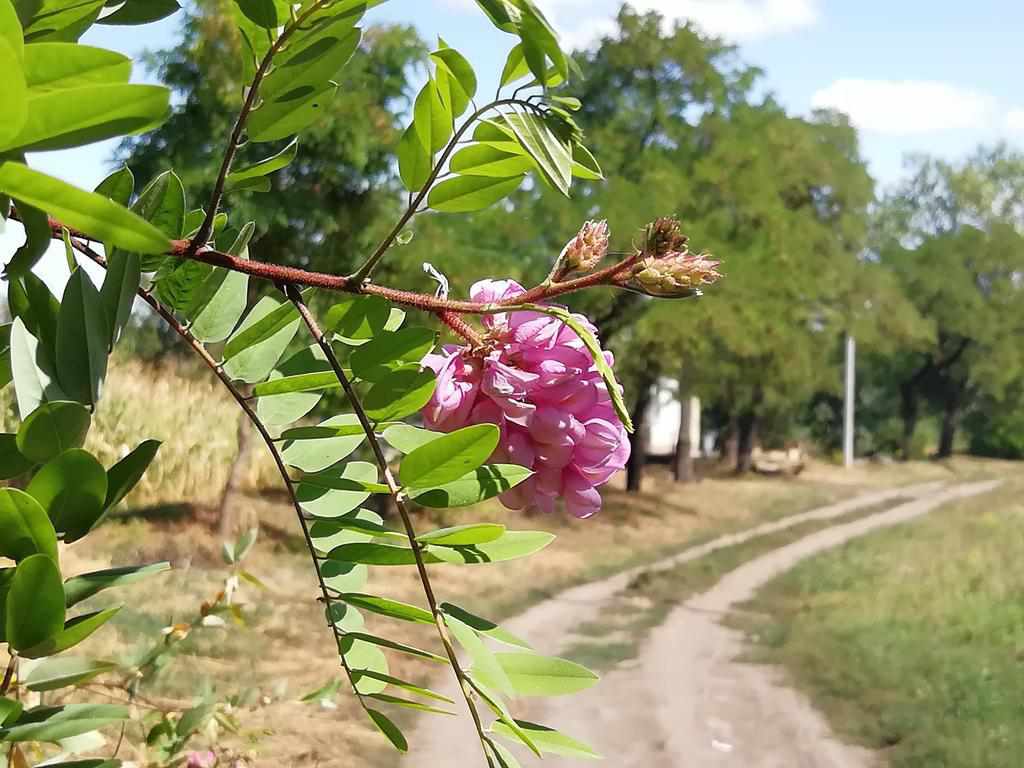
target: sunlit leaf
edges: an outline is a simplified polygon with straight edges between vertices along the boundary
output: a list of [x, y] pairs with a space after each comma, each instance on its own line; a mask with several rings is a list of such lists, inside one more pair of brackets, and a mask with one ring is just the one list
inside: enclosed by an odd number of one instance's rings
[[457, 430], [417, 448], [405, 457], [400, 467], [400, 478], [403, 485], [412, 488], [429, 488], [439, 486], [458, 479], [482, 465], [497, 447], [500, 431], [494, 424], [477, 424]]
[[517, 465], [505, 464], [492, 464], [480, 467], [456, 480], [434, 488], [415, 492], [413, 496], [418, 505], [433, 508], [446, 508], [468, 506], [498, 495], [516, 486], [533, 475], [533, 471]]
[[367, 708], [366, 712], [378, 730], [385, 735], [395, 748], [401, 752], [408, 752], [408, 744], [406, 739], [399, 728], [393, 722], [380, 712], [371, 708]]
[[365, 381], [378, 381], [397, 369], [411, 363], [419, 363], [433, 348], [436, 342], [437, 334], [428, 328], [407, 327], [394, 332], [380, 330], [365, 344], [355, 349], [352, 353], [350, 363], [354, 375]]
[[41, 405], [26, 418], [19, 427], [17, 438], [17, 446], [22, 455], [38, 463], [43, 463], [69, 449], [78, 448], [83, 445], [91, 423], [90, 412], [78, 402], [66, 401], [56, 401]]
[[226, 361], [224, 369], [232, 378], [250, 382], [259, 381], [267, 377], [296, 333], [300, 322], [297, 311], [291, 303], [281, 303], [270, 297], [264, 297], [257, 303], [225, 345], [223, 355]]
[[66, 607], [71, 607], [106, 589], [131, 584], [157, 574], [169, 571], [171, 567], [168, 562], [158, 562], [150, 564], [109, 569], [80, 574], [67, 580], [63, 585]]
[[42, 554], [56, 561], [58, 555], [56, 534], [54, 528], [42, 506], [31, 496], [22, 490], [3, 487], [0, 491], [0, 555], [19, 562], [35, 554]]
[[168, 238], [151, 224], [108, 198], [76, 188], [62, 181], [12, 161], [0, 162], [0, 191], [46, 211], [67, 226], [88, 233], [90, 237], [127, 250], [153, 254], [163, 253], [171, 247]]
[[291, 141], [278, 153], [254, 164], [231, 172], [227, 178], [228, 184], [235, 184], [239, 182], [265, 176], [283, 168], [290, 164], [298, 154], [298, 138]]
[[[132, 66], [131, 58], [114, 51], [75, 43], [57, 42], [36, 42], [25, 49], [25, 76], [27, 85], [35, 94], [53, 90], [72, 89], [87, 85], [128, 83]], [[127, 201], [117, 200], [126, 205]]]
[[66, 285], [58, 318], [56, 353], [56, 368], [60, 386], [70, 397], [83, 403], [95, 404], [99, 400], [106, 375], [108, 350], [110, 342], [111, 325], [106, 315], [100, 294], [85, 271], [80, 268], [74, 271]]
[[113, 662], [71, 657], [47, 659], [32, 668], [24, 682], [30, 691], [48, 691], [81, 684], [102, 675], [118, 669], [118, 665]]
[[6, 596], [5, 605], [6, 614], [5, 627], [6, 639], [11, 646], [24, 655], [28, 650], [49, 639], [61, 631], [64, 625], [65, 610], [63, 589], [60, 573], [54, 558], [46, 554], [33, 554], [19, 562]]
[[434, 372], [427, 370], [401, 369], [384, 376], [370, 388], [365, 397], [363, 403], [366, 414], [374, 421], [388, 421], [400, 419], [418, 411], [429, 402], [436, 384]]
[[88, 452], [82, 449], [71, 449], [59, 455], [45, 464], [33, 477], [26, 490], [46, 511], [56, 530], [67, 543], [74, 542], [89, 532], [102, 516], [107, 492], [107, 474], [102, 465]]
[[504, 652], [496, 654], [497, 659], [508, 676], [516, 693], [522, 696], [556, 696], [575, 693], [593, 686], [599, 681], [597, 675], [579, 664], [560, 658], [520, 652]]
[[17, 725], [3, 729], [0, 734], [5, 741], [16, 742], [36, 741], [56, 743], [63, 739], [90, 732], [111, 724], [129, 719], [130, 713], [129, 708], [121, 705], [107, 704], [69, 704], [64, 706], [35, 708], [30, 715], [20, 718]]
[[518, 175], [510, 178], [496, 178], [481, 176], [457, 176], [441, 182], [432, 188], [428, 196], [428, 205], [436, 211], [454, 213], [471, 212], [484, 209], [505, 198], [520, 187], [525, 175]]
[[[56, 655], [79, 644], [108, 622], [120, 611], [120, 607], [115, 607], [79, 616], [69, 620], [61, 630], [37, 644], [22, 650], [22, 655], [31, 658], [39, 658]], [[62, 602], [64, 597], [62, 588], [61, 593]]]

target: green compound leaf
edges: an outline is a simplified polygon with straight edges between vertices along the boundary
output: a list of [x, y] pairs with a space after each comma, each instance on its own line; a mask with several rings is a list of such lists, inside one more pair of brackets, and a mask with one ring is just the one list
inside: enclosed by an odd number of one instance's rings
[[[528, 734], [531, 740], [540, 749], [543, 754], [555, 755], [580, 759], [598, 760], [602, 759], [600, 755], [587, 745], [554, 729], [523, 720], [516, 720], [516, 725]], [[514, 731], [507, 725], [498, 720], [492, 726], [493, 732], [506, 738], [518, 739]]]
[[343, 646], [348, 640], [361, 640], [382, 647], [436, 663], [441, 664], [449, 664], [448, 659], [437, 654], [381, 637], [361, 632], [347, 632], [340, 642]]
[[161, 443], [155, 440], [146, 440], [113, 466], [107, 472], [107, 494], [103, 505], [104, 511], [108, 512], [125, 498], [128, 494], [141, 479], [149, 465], [155, 457]]
[[[282, 457], [287, 464], [307, 472], [315, 473], [324, 470], [349, 456], [365, 440], [365, 433], [361, 431], [356, 434], [333, 437], [296, 440], [286, 442], [282, 451]], [[358, 420], [354, 415], [344, 414], [327, 419], [318, 426], [323, 427], [332, 427], [358, 425]]]
[[146, 565], [125, 567], [102, 570], [79, 575], [71, 578], [66, 581], [63, 588], [66, 606], [69, 608], [106, 589], [131, 584], [157, 574], [169, 571], [172, 567], [166, 561]]
[[472, 628], [450, 615], [445, 615], [445, 623], [458, 643], [466, 651], [473, 663], [472, 672], [474, 678], [495, 689], [507, 695], [513, 695], [512, 684], [494, 654]]
[[441, 182], [432, 188], [428, 196], [428, 207], [440, 212], [458, 213], [473, 212], [487, 208], [508, 196], [521, 185], [526, 175], [516, 175], [508, 178], [495, 178], [483, 176], [458, 176]]
[[404, 753], [408, 751], [408, 743], [401, 731], [392, 721], [379, 711], [368, 707], [366, 711], [371, 720], [380, 732], [385, 735], [394, 747], [399, 751]]
[[446, 433], [431, 431], [400, 423], [387, 427], [381, 434], [387, 442], [398, 451], [407, 454], [426, 444], [443, 437]]
[[354, 375], [363, 381], [377, 382], [395, 370], [412, 363], [418, 363], [433, 349], [438, 335], [430, 329], [414, 327], [409, 327], [393, 332], [380, 330], [365, 344], [355, 349], [351, 355], [350, 364]]
[[371, 491], [367, 489], [377, 482], [378, 470], [375, 464], [364, 462], [349, 462], [338, 472], [322, 473], [305, 477], [297, 486], [296, 494], [301, 506], [308, 514], [321, 518], [335, 518], [345, 515], [358, 507], [369, 498]]
[[432, 488], [458, 479], [480, 467], [490, 456], [497, 446], [501, 431], [493, 424], [478, 424], [454, 431], [417, 448], [407, 455], [401, 465], [400, 478], [403, 485], [412, 488]]
[[17, 448], [16, 435], [9, 433], [1, 433], [0, 438], [0, 480], [9, 480], [26, 472], [34, 466], [33, 462], [23, 456]]
[[29, 649], [51, 638], [63, 630], [65, 614], [64, 593], [59, 570], [54, 559], [46, 554], [34, 554], [21, 561], [18, 565], [6, 596], [5, 607], [5, 628], [7, 640], [13, 648], [26, 656]]
[[508, 676], [517, 695], [526, 696], [557, 696], [575, 693], [591, 687], [597, 683], [598, 677], [595, 673], [580, 665], [564, 659], [520, 652], [507, 652], [496, 654], [497, 659]]
[[224, 350], [225, 372], [233, 378], [252, 383], [265, 379], [278, 361], [297, 331], [300, 321], [297, 311], [291, 303], [282, 304], [270, 297], [264, 297], [253, 308], [227, 343]]
[[97, 23], [103, 25], [141, 25], [160, 20], [175, 13], [181, 7], [176, 0], [128, 0], [117, 11], [98, 20]]
[[0, 730], [0, 739], [11, 742], [21, 742], [34, 741], [57, 743], [61, 740], [93, 731], [108, 725], [126, 720], [130, 717], [129, 708], [120, 705], [70, 704], [57, 707], [38, 707], [19, 718], [18, 725]]
[[527, 650], [532, 650], [528, 643], [515, 635], [503, 629], [494, 622], [476, 615], [460, 607], [450, 603], [443, 603], [439, 606], [445, 614], [459, 620], [472, 628], [477, 632], [505, 644]]
[[[208, 343], [221, 341], [228, 337], [245, 311], [248, 293], [248, 275], [216, 266], [195, 292], [192, 305], [183, 312], [191, 319], [189, 330], [198, 340]], [[227, 253], [248, 260], [248, 246], [255, 230], [255, 222], [248, 222], [241, 230], [232, 245], [227, 249]]]
[[111, 325], [106, 315], [100, 294], [84, 270], [80, 268], [74, 271], [65, 288], [58, 318], [56, 349], [56, 369], [61, 388], [72, 398], [82, 403], [91, 404], [98, 402], [107, 370], [107, 357], [111, 333]]
[[49, 691], [80, 684], [118, 669], [118, 664], [111, 662], [82, 658], [69, 657], [48, 659], [33, 667], [24, 682], [31, 691]]
[[472, 505], [496, 496], [514, 487], [533, 475], [533, 471], [517, 465], [507, 464], [491, 464], [482, 466], [456, 480], [438, 487], [425, 490], [417, 490], [413, 495], [415, 502], [422, 506], [430, 508], [452, 508]]
[[336, 332], [345, 343], [363, 343], [384, 331], [390, 317], [390, 304], [379, 296], [351, 296], [343, 299], [329, 309], [324, 319], [325, 330]]
[[363, 404], [367, 415], [374, 421], [389, 421], [398, 420], [417, 412], [427, 404], [432, 396], [436, 383], [434, 371], [424, 370], [402, 369], [389, 374], [373, 385], [364, 398]]
[[230, 185], [235, 185], [243, 181], [263, 177], [283, 168], [290, 164], [298, 154], [298, 141], [296, 137], [278, 153], [254, 164], [232, 172], [228, 175], [227, 180]]
[[338, 598], [345, 603], [356, 608], [399, 620], [417, 623], [434, 624], [433, 617], [429, 611], [409, 604], [373, 595], [356, 593], [341, 593]]
[[[55, 655], [75, 646], [83, 641], [111, 619], [120, 611], [120, 606], [79, 616], [69, 620], [59, 632], [31, 647], [22, 650], [22, 655], [31, 658], [40, 658]], [[63, 588], [61, 592], [62, 602], [64, 599]]]
[[162, 86], [124, 83], [87, 84], [60, 90], [29, 91], [27, 97], [28, 115], [19, 133], [0, 146], [0, 151], [38, 152], [73, 148], [116, 137], [141, 133], [159, 126], [169, 115], [170, 90]]
[[417, 541], [424, 544], [430, 544], [440, 546], [449, 546], [472, 545], [490, 542], [500, 538], [506, 531], [505, 526], [491, 523], [483, 523], [481, 524], [470, 524], [439, 529], [417, 536]]
[[57, 539], [54, 527], [42, 506], [31, 496], [22, 490], [3, 487], [0, 491], [0, 555], [20, 562], [36, 554], [42, 554], [56, 561], [58, 556]]
[[45, 211], [63, 223], [111, 246], [147, 254], [161, 254], [170, 249], [169, 238], [147, 221], [106, 197], [78, 189], [62, 181], [12, 161], [0, 162], [0, 191]]
[[315, 344], [293, 354], [271, 372], [269, 379], [256, 385], [253, 392], [258, 398], [257, 413], [266, 424], [274, 426], [289, 424], [303, 417], [318, 404], [325, 391], [341, 387], [319, 345]]
[[16, 441], [19, 451], [27, 458], [38, 463], [43, 463], [66, 451], [83, 445], [91, 423], [91, 416], [88, 410], [79, 403], [70, 401], [56, 401], [41, 405], [26, 418], [20, 425]]
[[57, 456], [42, 467], [33, 478], [26, 490], [46, 511], [56, 530], [66, 543], [74, 542], [86, 535], [96, 524], [104, 513], [107, 490], [107, 474], [104, 468], [89, 452], [82, 449], [71, 449]]

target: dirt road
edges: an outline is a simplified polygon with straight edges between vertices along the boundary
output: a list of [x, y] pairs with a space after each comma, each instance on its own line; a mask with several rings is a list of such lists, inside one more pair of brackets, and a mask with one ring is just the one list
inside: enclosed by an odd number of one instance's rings
[[[839, 743], [810, 703], [800, 694], [785, 687], [772, 669], [736, 662], [744, 646], [741, 634], [718, 624], [719, 616], [752, 597], [757, 589], [804, 558], [877, 529], [911, 520], [955, 499], [992, 490], [997, 482], [964, 484], [946, 489], [935, 483], [871, 493], [716, 539], [650, 566], [621, 573], [609, 579], [570, 589], [505, 623], [510, 630], [530, 640], [539, 652], [556, 654], [571, 641], [572, 630], [600, 615], [603, 606], [640, 571], [667, 568], [705, 556], [713, 551], [812, 520], [826, 520], [889, 501], [913, 499], [883, 512], [825, 529], [748, 562], [726, 575], [715, 587], [677, 607], [643, 644], [638, 658], [605, 675], [597, 687], [568, 698], [518, 703], [514, 710], [521, 716], [553, 726], [590, 744], [606, 757], [606, 764], [620, 768], [704, 768], [708, 766], [742, 766], [746, 768], [865, 768], [873, 764], [871, 753]], [[426, 718], [410, 739], [418, 763], [432, 768], [483, 765], [476, 736], [467, 718]], [[584, 766], [585, 761], [547, 758], [543, 766]], [[528, 765], [534, 758], [517, 752]]]

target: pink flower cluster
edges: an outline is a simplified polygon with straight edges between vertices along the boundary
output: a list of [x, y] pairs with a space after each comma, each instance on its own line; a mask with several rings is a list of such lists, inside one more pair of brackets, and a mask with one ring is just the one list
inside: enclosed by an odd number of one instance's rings
[[[631, 451], [627, 433], [615, 414], [606, 387], [589, 354], [575, 332], [558, 319], [537, 312], [521, 311], [484, 316], [488, 342], [482, 351], [448, 344], [441, 354], [430, 354], [422, 361], [438, 375], [434, 396], [422, 412], [428, 428], [447, 432], [477, 423], [494, 423], [502, 429], [500, 443], [490, 461], [515, 463], [535, 471], [530, 479], [501, 495], [501, 500], [508, 508], [553, 511], [557, 499], [562, 499], [570, 513], [581, 518], [592, 516], [601, 506], [599, 487], [625, 466]], [[511, 280], [482, 280], [471, 287], [471, 298], [478, 302], [496, 302], [525, 292], [522, 286]], [[575, 316], [593, 330], [585, 318]], [[611, 353], [603, 352], [611, 365]]]

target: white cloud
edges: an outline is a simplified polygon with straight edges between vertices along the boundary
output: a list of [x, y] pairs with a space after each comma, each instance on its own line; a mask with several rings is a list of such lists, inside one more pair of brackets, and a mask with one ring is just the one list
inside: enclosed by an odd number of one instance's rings
[[[865, 131], [893, 136], [921, 135], [961, 129], [982, 129], [990, 125], [996, 113], [995, 100], [986, 94], [939, 81], [840, 79], [812, 95], [812, 106], [816, 108], [833, 108], [848, 114], [855, 125]], [[1024, 127], [1024, 110], [1020, 116]]]
[[1016, 135], [1024, 136], [1024, 108], [1015, 108], [1008, 111], [1004, 118], [1004, 128], [1006, 132]]
[[[791, 32], [814, 25], [820, 17], [820, 0], [630, 0], [631, 7], [640, 12], [657, 11], [670, 24], [676, 21], [690, 21], [705, 32], [735, 42], [749, 42]], [[614, 31], [614, 15], [620, 4], [620, 0], [537, 0], [537, 4], [552, 20], [569, 46], [590, 44], [603, 35]], [[441, 0], [448, 6], [467, 9], [475, 5], [474, 0]]]
[[653, 10], [659, 12], [668, 20], [691, 21], [705, 32], [735, 42], [749, 42], [788, 33], [817, 24], [820, 15], [819, 0], [634, 0], [633, 5], [639, 10]]

